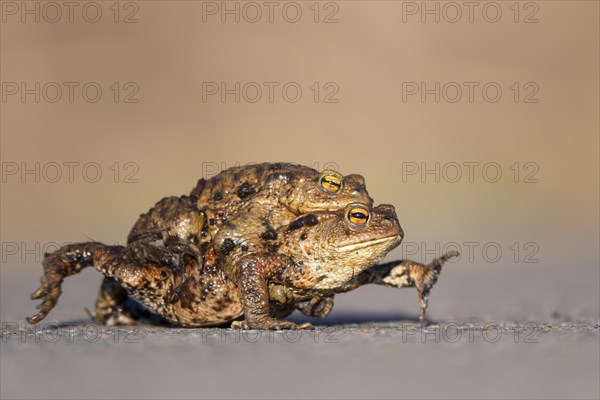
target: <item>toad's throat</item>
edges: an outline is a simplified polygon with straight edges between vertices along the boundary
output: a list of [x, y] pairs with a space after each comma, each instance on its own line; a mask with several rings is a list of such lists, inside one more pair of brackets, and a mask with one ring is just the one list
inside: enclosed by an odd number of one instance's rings
[[401, 239], [401, 235], [395, 235], [363, 242], [356, 243], [338, 247], [338, 251], [343, 252], [349, 252], [373, 246], [387, 242], [400, 241]]

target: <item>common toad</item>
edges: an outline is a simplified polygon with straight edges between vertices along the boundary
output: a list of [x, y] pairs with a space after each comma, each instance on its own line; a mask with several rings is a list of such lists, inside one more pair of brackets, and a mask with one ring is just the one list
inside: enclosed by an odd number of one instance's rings
[[375, 283], [395, 287], [417, 287], [420, 304], [420, 318], [424, 320], [428, 294], [440, 272], [442, 263], [457, 253], [451, 252], [426, 265], [408, 261], [377, 264], [402, 241], [403, 233], [393, 207], [389, 204], [373, 207], [362, 177], [355, 175], [344, 177], [333, 171], [317, 172], [308, 168], [289, 164], [262, 164], [227, 171], [208, 181], [201, 180], [190, 196], [164, 198], [138, 221], [129, 236], [127, 246], [109, 246], [96, 242], [69, 244], [44, 257], [42, 286], [32, 294], [32, 299], [43, 299], [39, 313], [28, 319], [31, 324], [42, 320], [55, 305], [60, 295], [62, 280], [92, 265], [105, 275], [96, 306], [95, 320], [110, 325], [135, 323], [140, 314], [128, 299], [133, 298], [174, 325], [189, 327], [214, 326], [230, 323], [234, 326], [249, 329], [289, 329], [310, 327], [309, 323], [298, 325], [281, 319], [297, 309], [307, 315], [320, 318], [327, 316], [333, 307], [333, 296], [368, 283]]

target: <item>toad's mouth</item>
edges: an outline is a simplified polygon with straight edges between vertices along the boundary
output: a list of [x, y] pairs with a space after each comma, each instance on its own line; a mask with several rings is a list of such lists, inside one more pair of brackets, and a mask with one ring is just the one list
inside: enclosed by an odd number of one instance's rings
[[356, 243], [338, 247], [338, 250], [342, 252], [349, 252], [369, 247], [388, 242], [395, 242], [399, 243], [403, 237], [399, 235], [394, 235], [363, 242]]

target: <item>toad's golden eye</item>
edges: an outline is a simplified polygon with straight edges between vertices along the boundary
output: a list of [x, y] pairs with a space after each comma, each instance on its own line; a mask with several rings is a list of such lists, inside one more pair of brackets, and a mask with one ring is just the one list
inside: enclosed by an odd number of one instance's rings
[[348, 220], [352, 223], [359, 226], [364, 225], [368, 222], [369, 216], [369, 211], [363, 208], [359, 207], [355, 207], [355, 208], [350, 209], [348, 213]]
[[341, 191], [343, 184], [343, 179], [340, 175], [332, 174], [327, 173], [322, 175], [319, 182], [321, 187], [328, 193], [338, 193]]

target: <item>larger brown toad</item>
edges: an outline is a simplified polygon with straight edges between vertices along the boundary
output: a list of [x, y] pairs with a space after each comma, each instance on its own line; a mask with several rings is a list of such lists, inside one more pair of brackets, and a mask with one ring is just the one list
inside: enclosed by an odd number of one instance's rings
[[[421, 301], [421, 318], [424, 318], [427, 296], [449, 254], [428, 265], [402, 261], [376, 265], [386, 254], [400, 243], [403, 234], [392, 206], [384, 205], [373, 208], [370, 201], [345, 204], [341, 201], [299, 201], [312, 185], [332, 188], [310, 198], [332, 199], [331, 193], [344, 193], [361, 196], [366, 194], [363, 181], [353, 188], [341, 176], [328, 172], [303, 181], [307, 188], [301, 193], [281, 182], [279, 188], [288, 187], [284, 201], [274, 195], [273, 182], [254, 188], [255, 202], [230, 191], [221, 191], [220, 201], [231, 205], [223, 206], [214, 197], [214, 181], [186, 197], [165, 199], [141, 219], [132, 232], [150, 232], [148, 240], [129, 240], [128, 246], [108, 246], [94, 242], [68, 245], [45, 257], [42, 285], [31, 297], [43, 299], [39, 313], [28, 320], [32, 323], [42, 320], [57, 302], [64, 277], [78, 273], [83, 267], [94, 266], [106, 276], [96, 306], [95, 319], [108, 324], [133, 323], [136, 316], [127, 301], [129, 295], [175, 325], [188, 327], [211, 326], [234, 322], [240, 327], [262, 329], [296, 328], [296, 324], [278, 319], [297, 309], [310, 316], [325, 317], [333, 307], [333, 294], [351, 290], [365, 283], [377, 283], [395, 287], [416, 287]], [[286, 179], [275, 177], [261, 182]], [[163, 201], [175, 207], [162, 206]]]

